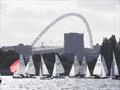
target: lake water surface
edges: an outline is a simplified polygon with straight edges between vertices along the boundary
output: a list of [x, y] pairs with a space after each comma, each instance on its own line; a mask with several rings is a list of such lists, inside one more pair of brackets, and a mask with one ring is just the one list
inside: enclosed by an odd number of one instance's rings
[[72, 78], [66, 77], [64, 78], [48, 79], [42, 80], [38, 78], [40, 77], [35, 78], [31, 78], [17, 79], [13, 79], [13, 77], [11, 76], [2, 76], [2, 83], [0, 87], [0, 90], [120, 90], [120, 80], [110, 80], [109, 78], [105, 79], [98, 79], [82, 78]]

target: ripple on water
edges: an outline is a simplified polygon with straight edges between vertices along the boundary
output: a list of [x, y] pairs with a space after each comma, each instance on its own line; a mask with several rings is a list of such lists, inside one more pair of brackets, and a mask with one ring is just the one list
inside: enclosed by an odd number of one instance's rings
[[5, 88], [9, 88], [9, 90], [15, 90], [19, 89], [17, 90], [120, 90], [120, 80], [116, 80], [102, 79], [91, 79], [75, 78], [68, 78], [68, 77], [64, 79], [53, 79], [47, 80], [31, 79], [14, 79], [11, 77], [12, 78], [8, 77], [4, 78], [6, 77], [3, 78], [3, 83], [2, 83], [0, 88], [1, 88], [0, 90], [8, 90], [8, 89]]

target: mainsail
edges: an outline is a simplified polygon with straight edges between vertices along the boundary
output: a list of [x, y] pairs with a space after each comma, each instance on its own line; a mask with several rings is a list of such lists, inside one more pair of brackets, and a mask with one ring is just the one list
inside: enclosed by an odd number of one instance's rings
[[41, 54], [41, 59], [40, 68], [39, 75], [42, 79], [43, 75], [49, 75], [49, 73], [44, 61], [42, 56]]
[[17, 66], [17, 71], [13, 74], [21, 75], [19, 74], [24, 74], [25, 66], [24, 59], [21, 53], [20, 55], [19, 64]]
[[119, 73], [116, 61], [114, 51], [113, 54], [113, 60], [111, 66], [111, 74], [110, 72], [112, 78], [113, 75], [114, 76], [120, 75], [119, 74]]
[[2, 80], [1, 73], [0, 74], [0, 80]]
[[88, 67], [88, 66], [87, 64], [87, 68], [86, 72], [85, 77], [90, 77], [91, 76], [90, 71]]
[[10, 64], [10, 68], [11, 72], [15, 73], [17, 71], [17, 67], [19, 63], [19, 59], [17, 59], [11, 66]]
[[52, 76], [59, 76], [60, 73], [64, 73], [64, 71], [65, 73], [64, 68], [61, 62], [56, 54], [55, 55], [55, 62], [53, 71]]
[[31, 54], [29, 57], [29, 60], [25, 69], [25, 73], [24, 71], [25, 74], [30, 74], [35, 75], [36, 73], [36, 72], [33, 60]]
[[80, 65], [78, 61], [77, 56], [74, 56], [74, 62], [72, 66], [70, 71], [69, 76], [75, 76], [80, 74]]
[[97, 60], [93, 73], [93, 75], [96, 75], [100, 77], [106, 77], [107, 72], [106, 74], [107, 70], [104, 68], [108, 66], [103, 66], [107, 64], [103, 64], [103, 61], [105, 63], [102, 59], [101, 54], [100, 54]]
[[84, 56], [81, 64], [81, 70], [80, 74], [85, 76], [86, 77], [90, 77], [91, 75], [90, 76], [90, 71], [86, 62], [86, 58]]
[[101, 60], [105, 70], [105, 73], [108, 74], [108, 70], [107, 67], [106, 62], [103, 56], [101, 56]]

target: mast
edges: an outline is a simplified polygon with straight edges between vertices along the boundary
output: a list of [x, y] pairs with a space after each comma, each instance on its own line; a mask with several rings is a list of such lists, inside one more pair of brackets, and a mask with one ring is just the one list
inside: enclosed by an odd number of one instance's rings
[[102, 63], [101, 66], [101, 76], [99, 76], [103, 78], [106, 77], [106, 72], [104, 67]]
[[93, 75], [96, 75], [100, 77], [106, 77], [106, 75], [107, 73], [106, 74], [107, 70], [105, 70], [105, 65], [104, 67], [105, 63], [104, 65], [103, 62], [101, 54], [100, 54], [95, 65], [94, 72], [93, 70]]
[[116, 76], [119, 75], [118, 67], [116, 61], [114, 51], [113, 54], [113, 60], [111, 66], [111, 72], [109, 73], [112, 75], [110, 75], [112, 79], [112, 76]]
[[110, 80], [112, 80], [113, 76], [113, 73], [112, 66], [111, 64], [110, 76]]
[[41, 61], [40, 66], [42, 74], [43, 75], [49, 75], [49, 73], [46, 65], [42, 56], [41, 54]]
[[75, 64], [73, 62], [73, 64], [70, 71], [69, 76], [76, 76], [75, 68]]
[[31, 54], [29, 57], [29, 60], [25, 69], [25, 73], [24, 71], [25, 74], [30, 74], [35, 75], [36, 73], [36, 72], [33, 60]]
[[19, 65], [18, 63], [17, 70], [14, 74], [24, 74], [25, 66], [24, 59], [22, 55], [23, 54], [20, 54]]
[[100, 76], [101, 74], [101, 53], [98, 58], [94, 68], [93, 75], [97, 75]]
[[55, 62], [53, 71], [52, 76], [58, 76], [59, 77], [61, 73], [64, 73], [64, 71], [65, 73], [64, 68], [60, 60], [57, 55], [56, 53], [55, 55]]
[[0, 80], [2, 80], [1, 73], [0, 74]]
[[69, 76], [75, 76], [79, 74], [80, 74], [80, 65], [78, 61], [77, 56], [74, 56], [74, 62], [72, 66], [70, 71]]
[[86, 77], [90, 77], [91, 76], [90, 73], [88, 66], [86, 62], [86, 57], [83, 57], [83, 59], [81, 65], [81, 73], [80, 74], [85, 76]]
[[42, 66], [42, 54], [41, 56], [41, 60], [40, 65], [39, 74], [40, 78], [43, 78], [43, 73], [42, 69], [43, 71]]
[[55, 62], [54, 66], [52, 76], [58, 76], [59, 71], [58, 73], [57, 63], [56, 62], [57, 62], [55, 58]]
[[88, 66], [87, 64], [87, 68], [86, 72], [85, 77], [90, 77], [91, 76], [90, 71], [88, 67]]
[[103, 64], [105, 71], [106, 74], [108, 74], [108, 71], [106, 63], [104, 56], [101, 56], [101, 60]]

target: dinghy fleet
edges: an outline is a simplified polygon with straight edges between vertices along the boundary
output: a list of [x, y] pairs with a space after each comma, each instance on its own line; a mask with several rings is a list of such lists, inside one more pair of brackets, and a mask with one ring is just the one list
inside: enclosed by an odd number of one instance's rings
[[[106, 63], [104, 58], [101, 54], [99, 55], [94, 68], [93, 73], [94, 74], [91, 74], [88, 66], [86, 62], [86, 57], [83, 57], [83, 59], [81, 63], [81, 65], [79, 62], [76, 55], [75, 57], [74, 55], [74, 61], [72, 65], [71, 69], [69, 73], [69, 77], [76, 77], [93, 78], [107, 78], [109, 77], [111, 79], [115, 79], [117, 75], [118, 76], [119, 76], [119, 72], [118, 67], [116, 61], [114, 51], [113, 53], [113, 60], [111, 65], [110, 76], [106, 76], [108, 75], [108, 71]], [[63, 66], [57, 54], [55, 54], [55, 61], [52, 74], [49, 73], [49, 70], [48, 70], [43, 58], [41, 54], [41, 59], [39, 73], [39, 77], [40, 79], [49, 78], [56, 78], [65, 77], [60, 75], [64, 73], [65, 73], [64, 67]], [[14, 78], [35, 78], [36, 72], [33, 60], [31, 55], [29, 56], [29, 60], [26, 66], [25, 67], [24, 59], [21, 53], [20, 55], [19, 64], [17, 66], [16, 72], [14, 72], [13, 77]]]

